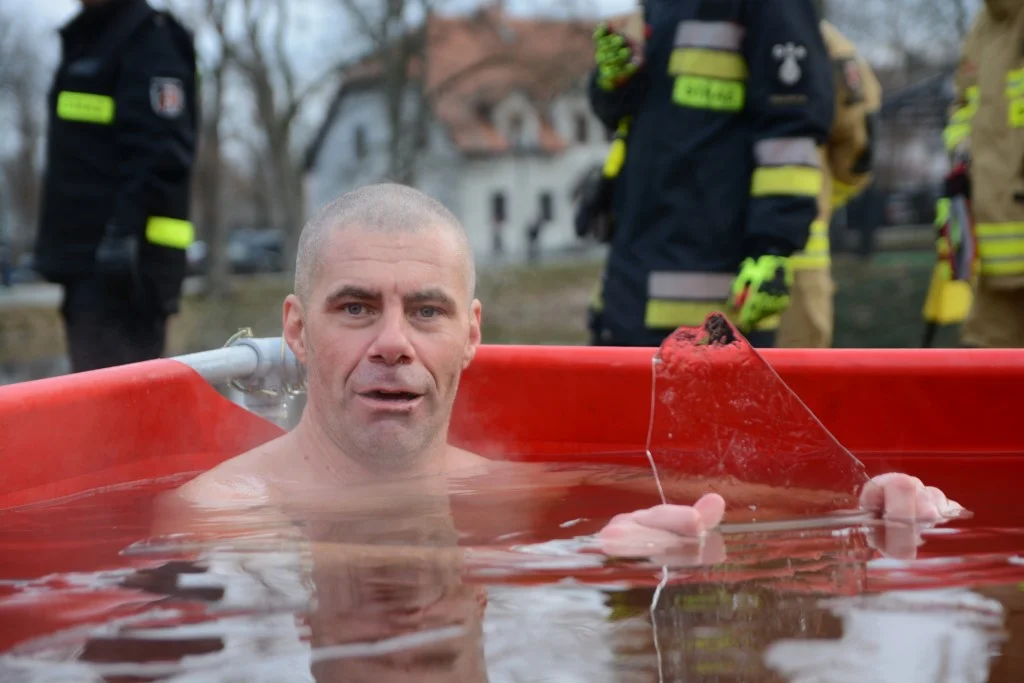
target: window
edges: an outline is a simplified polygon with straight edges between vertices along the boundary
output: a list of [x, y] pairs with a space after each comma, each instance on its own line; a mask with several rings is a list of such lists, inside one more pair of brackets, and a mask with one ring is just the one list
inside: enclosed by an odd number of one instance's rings
[[543, 192], [540, 196], [540, 207], [541, 217], [543, 221], [548, 222], [553, 220], [553, 197], [551, 192]]
[[367, 154], [367, 144], [365, 130], [363, 126], [357, 126], [354, 130], [354, 154], [357, 159], [364, 159]]
[[508, 136], [511, 143], [514, 147], [518, 147], [522, 145], [523, 141], [523, 119], [521, 114], [516, 113], [510, 116], [509, 121], [509, 132]]
[[492, 222], [497, 223], [503, 223], [506, 219], [506, 201], [505, 194], [499, 191], [492, 194], [491, 210]]
[[578, 144], [586, 144], [588, 140], [588, 121], [586, 116], [581, 113], [577, 113], [574, 118], [575, 130], [575, 139]]

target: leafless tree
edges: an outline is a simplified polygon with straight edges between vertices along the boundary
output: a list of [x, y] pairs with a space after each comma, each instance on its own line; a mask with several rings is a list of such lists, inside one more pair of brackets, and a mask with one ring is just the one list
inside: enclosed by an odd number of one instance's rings
[[981, 2], [976, 0], [827, 0], [825, 10], [827, 16], [842, 31], [858, 44], [886, 52], [886, 57], [897, 63], [909, 78], [914, 65], [929, 64], [939, 66], [948, 64], [955, 60]]
[[[407, 184], [415, 183], [417, 156], [425, 143], [429, 122], [429, 102], [423, 79], [414, 77], [411, 66], [415, 64], [420, 75], [428, 71], [427, 29], [430, 17], [436, 10], [437, 0], [391, 0], [363, 2], [359, 0], [339, 0], [352, 22], [367, 42], [366, 49], [380, 67], [386, 102], [389, 134], [387, 176], [394, 181]], [[405, 109], [410, 100], [413, 106], [411, 114]]]
[[12, 249], [16, 255], [30, 246], [37, 220], [40, 197], [41, 172], [38, 154], [45, 124], [45, 95], [46, 73], [34, 36], [12, 17], [0, 16], [0, 121], [14, 145], [10, 155], [0, 161], [0, 171], [7, 189], [5, 200], [9, 202], [13, 221], [11, 228]]

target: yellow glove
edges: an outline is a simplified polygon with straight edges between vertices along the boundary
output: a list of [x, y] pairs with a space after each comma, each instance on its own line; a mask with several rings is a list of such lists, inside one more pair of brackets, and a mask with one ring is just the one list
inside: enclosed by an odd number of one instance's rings
[[593, 35], [593, 39], [595, 47], [595, 60], [598, 70], [597, 84], [602, 90], [610, 91], [620, 86], [634, 74], [639, 69], [639, 59], [632, 46], [626, 38], [621, 34], [611, 30], [607, 24], [603, 23], [598, 26]]
[[737, 327], [745, 334], [749, 334], [763, 319], [783, 312], [789, 304], [790, 291], [793, 281], [792, 267], [789, 258], [775, 255], [762, 255], [756, 259], [748, 258], [743, 261], [740, 271], [733, 283], [729, 303], [738, 313]]

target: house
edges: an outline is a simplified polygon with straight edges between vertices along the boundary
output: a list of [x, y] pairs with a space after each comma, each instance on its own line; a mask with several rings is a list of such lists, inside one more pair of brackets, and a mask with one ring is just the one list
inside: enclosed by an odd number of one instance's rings
[[[500, 5], [491, 5], [464, 16], [429, 16], [425, 31], [427, 114], [425, 132], [417, 152], [416, 185], [451, 209], [464, 222], [477, 258], [506, 257], [520, 258], [531, 250], [530, 233], [538, 237], [532, 247], [547, 250], [563, 248], [577, 242], [573, 227], [575, 207], [574, 190], [588, 170], [603, 163], [610, 136], [591, 110], [586, 94], [587, 77], [593, 64], [592, 21], [516, 18], [505, 13]], [[390, 131], [384, 70], [371, 57], [352, 68], [307, 156], [307, 205], [311, 212], [335, 196], [354, 187], [387, 179]], [[416, 111], [419, 95], [409, 92], [407, 114]], [[420, 77], [419, 63], [410, 65], [411, 79]]]

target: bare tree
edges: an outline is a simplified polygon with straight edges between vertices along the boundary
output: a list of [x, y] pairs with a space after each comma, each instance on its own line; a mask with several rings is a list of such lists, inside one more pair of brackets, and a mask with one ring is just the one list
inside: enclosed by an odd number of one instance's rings
[[[428, 34], [430, 19], [436, 8], [436, 0], [387, 0], [366, 5], [357, 0], [340, 0], [352, 22], [369, 42], [368, 51], [380, 69], [385, 93], [389, 132], [387, 176], [396, 182], [411, 184], [415, 182], [418, 153], [425, 143], [429, 122], [429, 104], [423, 78], [416, 78], [412, 71], [414, 63], [419, 74], [426, 74], [429, 66]], [[411, 117], [405, 108], [411, 93], [414, 108]], [[412, 119], [412, 126], [405, 125]]]
[[290, 268], [294, 262], [297, 236], [305, 217], [301, 147], [297, 127], [304, 109], [310, 101], [326, 87], [339, 84], [349, 62], [339, 55], [328, 59], [318, 74], [302, 84], [293, 56], [289, 54], [286, 43], [292, 17], [288, 0], [220, 0], [239, 12], [241, 29], [233, 33], [224, 20], [214, 25], [229, 67], [236, 71], [252, 99], [257, 124], [264, 147], [263, 168], [268, 171], [271, 181], [269, 190], [280, 210], [280, 219], [286, 227], [284, 262]]
[[41, 189], [41, 172], [38, 152], [44, 132], [45, 118], [45, 75], [37, 44], [32, 35], [10, 17], [0, 17], [0, 108], [9, 118], [4, 127], [10, 140], [14, 141], [12, 154], [0, 161], [0, 170], [7, 188], [6, 199], [10, 204], [13, 223], [11, 227], [12, 249], [16, 255], [30, 247], [37, 220]]
[[897, 63], [903, 69], [905, 77], [910, 77], [915, 65], [928, 64], [939, 66], [950, 64], [956, 57], [982, 0], [828, 0], [826, 11], [830, 20], [860, 46], [885, 52], [887, 58]]

